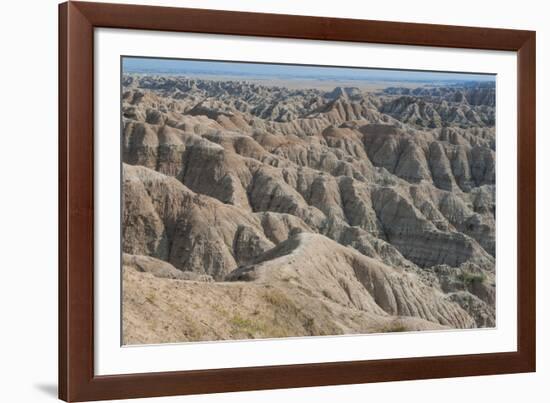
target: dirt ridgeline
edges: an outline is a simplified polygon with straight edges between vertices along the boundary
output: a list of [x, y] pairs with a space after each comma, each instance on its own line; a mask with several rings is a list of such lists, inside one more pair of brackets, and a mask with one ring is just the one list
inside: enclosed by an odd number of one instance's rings
[[[471, 318], [457, 306], [436, 293], [426, 298], [422, 285], [410, 274], [402, 273], [339, 245], [321, 235], [297, 234], [264, 257], [268, 259], [235, 271], [225, 281], [215, 282], [207, 276], [201, 275], [192, 280], [180, 280], [176, 269], [167, 270], [166, 263], [158, 261], [155, 265], [148, 257], [124, 255], [124, 342], [128, 344], [301, 336], [444, 329], [449, 327], [420, 318], [400, 315], [406, 297], [403, 292], [418, 294], [431, 301], [431, 306], [421, 313], [420, 304], [414, 308], [418, 314], [427, 314], [432, 321], [442, 318], [451, 318], [453, 327], [472, 327]], [[388, 289], [387, 284], [400, 284], [396, 289]], [[386, 282], [386, 277], [396, 276], [396, 281]]]

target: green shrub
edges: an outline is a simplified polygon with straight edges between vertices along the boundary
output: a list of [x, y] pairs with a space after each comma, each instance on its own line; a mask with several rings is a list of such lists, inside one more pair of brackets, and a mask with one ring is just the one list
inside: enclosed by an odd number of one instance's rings
[[461, 273], [460, 273], [458, 277], [460, 281], [461, 281], [466, 285], [464, 286], [469, 286], [475, 283], [481, 283], [486, 280], [486, 275], [483, 273], [463, 272]]

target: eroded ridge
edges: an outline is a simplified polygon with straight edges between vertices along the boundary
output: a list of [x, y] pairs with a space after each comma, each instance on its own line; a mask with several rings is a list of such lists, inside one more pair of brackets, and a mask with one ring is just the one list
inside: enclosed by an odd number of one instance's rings
[[351, 87], [297, 89], [237, 80], [211, 80], [162, 75], [127, 74], [123, 76], [123, 230], [123, 336], [126, 344], [171, 342], [486, 327], [495, 326], [495, 83], [465, 83], [434, 86], [424, 85], [367, 90]]

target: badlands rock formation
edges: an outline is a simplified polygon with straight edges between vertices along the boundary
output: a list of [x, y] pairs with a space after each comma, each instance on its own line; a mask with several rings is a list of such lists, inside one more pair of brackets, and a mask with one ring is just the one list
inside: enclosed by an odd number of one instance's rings
[[244, 81], [201, 80], [175, 76], [123, 75], [123, 335], [125, 344], [470, 328], [495, 326], [495, 84], [470, 84], [408, 88], [393, 87], [371, 93], [352, 87], [337, 87], [330, 91], [264, 86]]

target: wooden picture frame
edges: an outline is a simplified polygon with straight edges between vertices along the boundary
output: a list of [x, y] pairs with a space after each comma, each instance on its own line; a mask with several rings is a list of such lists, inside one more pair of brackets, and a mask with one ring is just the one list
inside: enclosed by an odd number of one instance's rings
[[[70, 2], [59, 5], [59, 398], [68, 401], [99, 400], [330, 385], [527, 372], [535, 371], [535, 50], [535, 32], [526, 31], [284, 15], [78, 2]], [[309, 364], [103, 376], [94, 376], [94, 126], [94, 29], [99, 27], [303, 39], [512, 51], [517, 52], [518, 62], [518, 138], [518, 218], [518, 290], [517, 334], [518, 348], [516, 352]]]

